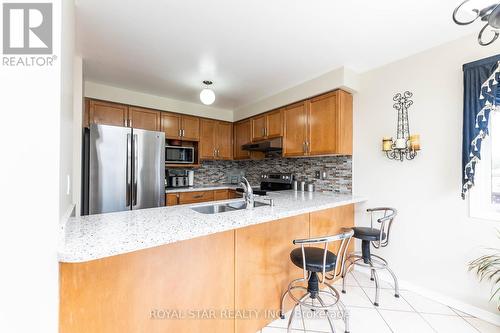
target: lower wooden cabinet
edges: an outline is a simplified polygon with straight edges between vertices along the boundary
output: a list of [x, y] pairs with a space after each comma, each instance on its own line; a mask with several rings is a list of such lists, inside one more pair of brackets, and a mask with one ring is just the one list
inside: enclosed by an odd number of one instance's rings
[[165, 199], [166, 206], [174, 206], [179, 204], [179, 193], [170, 193], [166, 194], [166, 201]]
[[[239, 229], [235, 230], [235, 256], [237, 260], [235, 270], [235, 309], [254, 309], [260, 311], [259, 315], [249, 319], [236, 319], [236, 332], [240, 333], [251, 332], [257, 332], [273, 320], [264, 314], [277, 314], [280, 307], [281, 296], [291, 281], [302, 276], [302, 271], [289, 260], [290, 253], [295, 247], [292, 243], [292, 239], [307, 238], [309, 233], [309, 213], [280, 220]], [[290, 310], [291, 302], [288, 298], [285, 310]]]
[[216, 201], [221, 200], [225, 200], [229, 199], [229, 191], [228, 189], [225, 189], [221, 190], [215, 190], [214, 193], [214, 200]]
[[[143, 250], [83, 263], [60, 263], [60, 300], [59, 333], [151, 333], [234, 332], [234, 319], [221, 318], [221, 311], [234, 309], [234, 231], [227, 231]], [[213, 310], [217, 316], [215, 320], [206, 319], [192, 311]], [[191, 314], [193, 318], [185, 318]]]
[[202, 202], [213, 201], [214, 199], [214, 191], [197, 191], [195, 192], [180, 192], [179, 195], [179, 204], [201, 203]]
[[200, 191], [189, 192], [185, 192], [167, 193], [165, 203], [166, 201], [166, 206], [173, 206], [182, 204], [199, 203], [213, 201], [226, 200], [231, 199], [242, 198], [242, 193], [239, 192], [233, 189], [222, 189], [218, 190]]

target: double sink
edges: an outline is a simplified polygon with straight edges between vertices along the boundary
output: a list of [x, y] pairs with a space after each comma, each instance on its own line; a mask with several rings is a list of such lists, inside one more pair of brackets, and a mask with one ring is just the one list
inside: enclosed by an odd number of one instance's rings
[[[242, 210], [247, 209], [247, 205], [245, 201], [238, 201], [236, 202], [217, 204], [200, 206], [192, 207], [191, 209], [197, 212], [204, 214], [215, 214], [234, 211]], [[254, 206], [252, 207], [270, 206], [270, 204], [254, 201]]]

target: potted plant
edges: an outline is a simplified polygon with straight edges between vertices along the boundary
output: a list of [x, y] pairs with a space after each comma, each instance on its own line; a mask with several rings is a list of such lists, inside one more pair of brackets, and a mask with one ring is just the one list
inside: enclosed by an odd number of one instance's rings
[[487, 280], [493, 282], [492, 290], [492, 294], [489, 301], [495, 299], [497, 304], [497, 308], [500, 312], [500, 249], [489, 249], [493, 252], [490, 254], [484, 255], [476, 259], [469, 264], [469, 271], [475, 271], [478, 276], [480, 281]]

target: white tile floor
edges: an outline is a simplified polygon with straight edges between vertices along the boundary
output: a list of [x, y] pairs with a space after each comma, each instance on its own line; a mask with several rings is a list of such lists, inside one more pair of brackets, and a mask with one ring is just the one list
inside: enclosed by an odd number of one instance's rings
[[[375, 290], [369, 276], [355, 271], [346, 279], [347, 289], [347, 294], [341, 294], [341, 298], [348, 308], [350, 317], [350, 333], [357, 333], [434, 333], [500, 333], [500, 327], [488, 323], [407, 290], [401, 290], [401, 297], [395, 299], [391, 284], [383, 282], [380, 297], [380, 307], [375, 307], [371, 304], [374, 298]], [[331, 332], [327, 319], [323, 316], [311, 313], [304, 309], [304, 321], [298, 311], [292, 325], [293, 333], [305, 332], [310, 333]], [[260, 333], [285, 333], [290, 313], [289, 312], [284, 320], [278, 319], [262, 329]], [[344, 324], [342, 320], [336, 318], [334, 325], [337, 333], [344, 333]], [[342, 283], [336, 282], [336, 287], [340, 293]]]

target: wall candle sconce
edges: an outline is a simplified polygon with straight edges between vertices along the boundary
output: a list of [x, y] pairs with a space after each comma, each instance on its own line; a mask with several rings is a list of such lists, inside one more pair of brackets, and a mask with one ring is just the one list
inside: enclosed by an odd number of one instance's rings
[[390, 159], [404, 161], [404, 159], [410, 160], [414, 159], [420, 149], [420, 135], [416, 134], [412, 135], [410, 134], [408, 113], [408, 109], [412, 106], [413, 102], [410, 98], [414, 95], [411, 92], [407, 91], [402, 94], [398, 93], [394, 96], [393, 101], [396, 103], [392, 106], [398, 111], [397, 133], [397, 137], [394, 141], [392, 137], [384, 137], [382, 143], [382, 151], [386, 153], [386, 156]]

